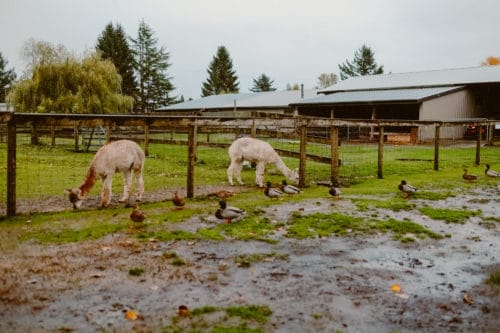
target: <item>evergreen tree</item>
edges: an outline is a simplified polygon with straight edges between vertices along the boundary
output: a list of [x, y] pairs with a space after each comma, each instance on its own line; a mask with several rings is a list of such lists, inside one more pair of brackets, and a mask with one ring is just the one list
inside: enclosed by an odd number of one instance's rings
[[238, 77], [236, 76], [230, 56], [227, 50], [224, 46], [220, 46], [212, 60], [207, 71], [208, 75], [207, 81], [202, 83], [202, 97], [228, 93], [238, 93], [239, 89]]
[[97, 41], [96, 50], [100, 51], [103, 59], [109, 59], [115, 66], [122, 79], [122, 93], [125, 95], [136, 96], [136, 80], [135, 80], [133, 64], [134, 60], [131, 49], [128, 43], [126, 35], [121, 25], [118, 24], [114, 27], [112, 23], [108, 23], [99, 37]]
[[341, 79], [344, 80], [350, 77], [359, 76], [379, 74], [383, 74], [383, 66], [379, 67], [376, 63], [374, 58], [374, 54], [370, 48], [365, 45], [363, 45], [360, 49], [356, 51], [352, 63], [348, 60], [343, 64], [339, 65]]
[[0, 51], [0, 102], [5, 102], [7, 93], [7, 90], [11, 85], [16, 78], [16, 74], [14, 70], [15, 69], [7, 69], [7, 60], [5, 60]]
[[254, 85], [250, 90], [250, 91], [255, 92], [274, 91], [277, 89], [273, 87], [273, 85], [274, 81], [264, 74], [263, 74], [256, 79], [253, 79], [253, 83]]
[[145, 22], [141, 21], [138, 31], [137, 39], [132, 39], [132, 50], [134, 57], [134, 67], [136, 71], [138, 82], [138, 91], [136, 99], [137, 109], [143, 112], [150, 112], [161, 106], [169, 105], [177, 98], [170, 94], [175, 88], [171, 81], [171, 79], [166, 72], [170, 66], [169, 59], [169, 53], [166, 52], [164, 47], [157, 48], [157, 40], [154, 36], [153, 32]]

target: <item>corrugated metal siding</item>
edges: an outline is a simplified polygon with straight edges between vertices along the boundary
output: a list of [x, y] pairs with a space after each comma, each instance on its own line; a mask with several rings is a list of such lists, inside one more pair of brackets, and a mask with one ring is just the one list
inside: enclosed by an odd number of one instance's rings
[[364, 76], [352, 77], [320, 91], [320, 93], [329, 93], [339, 91], [368, 90], [379, 89], [390, 89], [414, 87], [462, 85], [481, 83], [489, 83], [500, 82], [500, 66], [483, 66], [457, 69], [449, 69], [428, 71], [404, 73], [396, 73]]
[[[465, 89], [454, 93], [429, 100], [423, 102], [420, 107], [420, 120], [453, 120], [471, 118], [477, 117], [475, 106], [474, 99], [470, 91]], [[455, 127], [445, 127], [441, 128], [440, 133], [441, 137], [445, 139], [455, 139], [462, 138], [465, 130], [463, 126], [459, 126]], [[426, 141], [432, 139], [434, 136], [434, 128], [429, 128], [421, 128], [419, 135], [419, 140]]]

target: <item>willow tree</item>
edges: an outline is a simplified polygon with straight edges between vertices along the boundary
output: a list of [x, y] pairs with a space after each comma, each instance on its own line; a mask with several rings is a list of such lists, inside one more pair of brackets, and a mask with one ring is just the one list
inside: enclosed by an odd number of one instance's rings
[[35, 66], [31, 79], [22, 80], [15, 85], [9, 94], [8, 101], [17, 112], [41, 112], [102, 114], [123, 113], [129, 112], [133, 105], [132, 97], [121, 95], [121, 78], [112, 62], [108, 60], [103, 60], [94, 54], [80, 60], [69, 58], [63, 61], [39, 64]]

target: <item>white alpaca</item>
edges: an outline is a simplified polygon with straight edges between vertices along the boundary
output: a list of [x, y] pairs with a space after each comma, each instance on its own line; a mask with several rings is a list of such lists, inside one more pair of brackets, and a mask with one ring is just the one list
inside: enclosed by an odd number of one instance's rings
[[287, 167], [277, 153], [268, 142], [248, 137], [243, 137], [234, 141], [230, 146], [228, 151], [231, 161], [229, 168], [227, 170], [228, 180], [231, 185], [233, 185], [233, 174], [235, 175], [239, 183], [243, 185], [244, 184], [241, 179], [241, 170], [243, 169], [243, 161], [256, 162], [256, 184], [260, 187], [264, 187], [264, 174], [266, 164], [274, 163], [277, 167], [287, 178], [296, 183], [298, 183], [298, 178], [299, 178], [297, 170], [292, 170]]
[[99, 176], [103, 183], [101, 195], [101, 201], [102, 207], [108, 207], [112, 193], [112, 182], [114, 174], [117, 172], [123, 173], [124, 181], [124, 188], [122, 197], [119, 201], [124, 202], [129, 199], [132, 180], [132, 171], [136, 176], [138, 190], [137, 197], [137, 201], [141, 201], [144, 190], [144, 184], [142, 175], [144, 165], [145, 155], [141, 148], [135, 142], [128, 140], [119, 140], [105, 145], [98, 150], [91, 163], [84, 181], [78, 188], [65, 190], [69, 193], [69, 198], [73, 205], [74, 210], [80, 208], [84, 199], [90, 191], [96, 182]]

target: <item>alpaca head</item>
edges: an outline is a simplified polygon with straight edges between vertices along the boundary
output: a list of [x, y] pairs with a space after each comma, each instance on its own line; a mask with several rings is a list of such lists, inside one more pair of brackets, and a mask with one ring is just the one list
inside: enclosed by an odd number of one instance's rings
[[66, 191], [69, 195], [69, 199], [70, 201], [73, 205], [73, 209], [77, 209], [81, 208], [83, 201], [84, 197], [82, 194], [82, 193], [81, 189], [77, 188], [75, 189], [67, 189]]
[[292, 171], [288, 178], [297, 184], [299, 183], [299, 175], [297, 167], [296, 169], [292, 170]]

